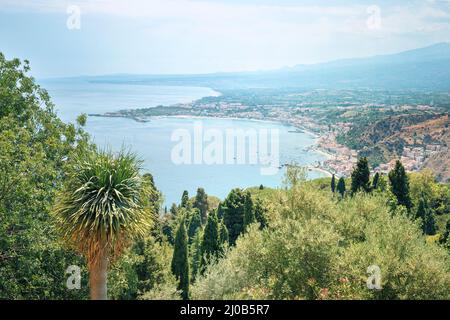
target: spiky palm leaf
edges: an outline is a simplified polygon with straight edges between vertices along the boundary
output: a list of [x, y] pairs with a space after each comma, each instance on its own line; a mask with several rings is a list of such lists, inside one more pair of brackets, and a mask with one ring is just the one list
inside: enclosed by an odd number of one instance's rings
[[85, 255], [89, 264], [96, 263], [100, 253], [105, 253], [113, 260], [134, 237], [144, 235], [150, 226], [152, 214], [148, 199], [152, 189], [148, 182], [139, 175], [140, 164], [135, 155], [129, 152], [122, 151], [115, 155], [109, 151], [95, 151], [79, 157], [74, 162], [69, 173], [65, 184], [57, 196], [54, 212], [57, 225], [63, 237], [81, 253]]

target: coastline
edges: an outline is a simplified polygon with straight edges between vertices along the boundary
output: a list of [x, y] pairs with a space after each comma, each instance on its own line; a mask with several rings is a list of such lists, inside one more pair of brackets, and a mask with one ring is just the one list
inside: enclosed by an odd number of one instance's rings
[[[308, 151], [316, 153], [321, 155], [330, 160], [334, 155], [322, 149], [318, 141], [323, 136], [300, 125], [277, 119], [261, 119], [241, 117], [211, 116], [185, 115], [167, 115], [149, 116], [142, 118], [127, 115], [112, 113], [107, 113], [105, 114], [90, 114], [88, 116], [114, 118], [126, 118], [137, 122], [144, 123], [149, 122], [153, 119], [165, 119], [169, 118], [184, 119], [215, 119], [232, 120], [265, 123], [270, 123], [295, 128], [300, 131], [292, 131], [293, 134], [298, 133], [303, 133], [309, 135], [314, 138], [314, 143], [308, 147]], [[322, 166], [317, 167], [309, 164], [306, 168], [311, 171], [321, 172], [330, 178], [333, 174], [330, 170]]]
[[332, 173], [329, 171], [323, 168], [319, 167], [314, 167], [308, 166], [307, 169], [313, 171], [320, 172], [324, 174], [328, 177], [332, 177], [333, 173]]

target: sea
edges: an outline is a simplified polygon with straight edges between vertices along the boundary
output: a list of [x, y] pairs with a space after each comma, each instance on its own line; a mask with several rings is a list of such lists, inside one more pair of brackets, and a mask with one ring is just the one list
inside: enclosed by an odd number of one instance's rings
[[[184, 190], [188, 191], [191, 196], [195, 195], [197, 188], [202, 187], [208, 194], [224, 199], [232, 188], [244, 188], [256, 186], [282, 187], [286, 168], [282, 164], [295, 163], [300, 165], [311, 166], [325, 159], [324, 155], [309, 149], [315, 142], [316, 137], [308, 133], [299, 131], [295, 128], [275, 122], [217, 118], [163, 117], [153, 118], [146, 122], [138, 122], [132, 119], [122, 118], [96, 117], [90, 116], [87, 121], [85, 129], [99, 147], [117, 151], [123, 148], [133, 150], [143, 162], [143, 172], [149, 172], [153, 175], [157, 188], [164, 194], [164, 205], [168, 207], [173, 203], [179, 203]], [[41, 86], [47, 89], [55, 105], [58, 116], [65, 122], [74, 122], [80, 113], [96, 114], [127, 109], [146, 108], [162, 105], [167, 107], [179, 103], [187, 103], [208, 96], [217, 96], [221, 94], [209, 88], [201, 87], [162, 86], [134, 84], [96, 83], [82, 78], [44, 80], [40, 81]], [[241, 163], [234, 157], [228, 154], [236, 152], [237, 142], [232, 146], [226, 143], [226, 132], [252, 132], [257, 134], [259, 144], [260, 133], [267, 132], [268, 148], [275, 145], [273, 132], [278, 134], [279, 166], [269, 174], [261, 169], [268, 167], [267, 158], [257, 156], [257, 161], [250, 161], [248, 150], [244, 150], [247, 156], [246, 160]], [[221, 148], [223, 156], [214, 159], [224, 159], [212, 163], [195, 157], [198, 153], [205, 152], [207, 145], [213, 140], [202, 140], [207, 135], [223, 138]], [[180, 161], [174, 154], [174, 149], [179, 150], [181, 146], [187, 146], [187, 142], [191, 143], [192, 149], [175, 154], [186, 160], [189, 158], [193, 161]], [[326, 176], [322, 171], [310, 170], [307, 175], [310, 179]], [[251, 149], [249, 139], [244, 145], [244, 149]], [[200, 141], [203, 150], [195, 149]], [[211, 156], [217, 156], [217, 152], [213, 152]], [[192, 157], [186, 157], [190, 151]]]

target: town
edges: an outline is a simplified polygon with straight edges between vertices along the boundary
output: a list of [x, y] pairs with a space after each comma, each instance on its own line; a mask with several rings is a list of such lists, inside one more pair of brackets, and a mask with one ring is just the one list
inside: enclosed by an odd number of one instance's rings
[[[448, 133], [450, 97], [444, 94], [437, 94], [402, 92], [379, 92], [371, 90], [359, 90], [327, 91], [317, 90], [309, 91], [293, 90], [256, 89], [252, 90], [227, 90], [217, 97], [207, 97], [188, 103], [157, 107], [113, 112], [92, 116], [125, 117], [144, 122], [152, 118], [169, 116], [186, 117], [208, 117], [231, 118], [278, 122], [286, 125], [295, 127], [297, 131], [308, 133], [316, 138], [316, 143], [312, 150], [326, 155], [327, 159], [314, 164], [314, 168], [339, 176], [348, 177], [358, 158], [364, 156], [368, 157], [373, 172], [387, 173], [393, 167], [395, 160], [400, 159], [408, 171], [418, 171], [428, 166], [435, 170], [433, 160], [437, 157], [446, 159], [449, 151], [450, 137]], [[445, 181], [450, 178], [447, 162], [438, 174]]]

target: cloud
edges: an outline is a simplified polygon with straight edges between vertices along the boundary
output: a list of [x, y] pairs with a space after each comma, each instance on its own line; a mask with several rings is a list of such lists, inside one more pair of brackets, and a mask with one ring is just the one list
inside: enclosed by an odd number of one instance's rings
[[[157, 21], [183, 21], [195, 24], [228, 25], [231, 29], [234, 25], [245, 24], [251, 27], [255, 25], [287, 25], [311, 32], [311, 28], [320, 31], [327, 31], [357, 33], [365, 32], [365, 22], [368, 17], [367, 9], [369, 5], [363, 1], [348, 1], [343, 5], [329, 4], [325, 1], [316, 1], [317, 4], [301, 4], [305, 1], [298, 1], [298, 4], [280, 5], [275, 1], [271, 4], [239, 3], [223, 1], [185, 0], [65, 0], [44, 0], [40, 1], [28, 0], [2, 0], [0, 11], [14, 10], [19, 11], [30, 11], [38, 13], [64, 13], [69, 5], [78, 5], [82, 13], [88, 15], [101, 15], [132, 18], [145, 18]], [[422, 1], [411, 1], [412, 5], [405, 3], [398, 5], [398, 1], [394, 1], [380, 5], [385, 32], [407, 32], [413, 30], [435, 29], [440, 26], [444, 28], [450, 21], [449, 0], [424, 0]]]
[[[1, 0], [0, 15], [6, 16], [10, 12], [27, 12], [40, 17], [66, 15], [67, 6], [79, 5], [82, 16], [82, 29], [80, 33], [65, 34], [61, 32], [57, 35], [70, 36], [72, 50], [86, 50], [93, 62], [98, 55], [99, 64], [104, 63], [106, 68], [118, 61], [131, 61], [116, 71], [126, 72], [128, 67], [136, 61], [135, 70], [142, 68], [148, 72], [200, 72], [265, 69], [301, 63], [312, 63], [342, 58], [394, 52], [427, 45], [439, 41], [450, 41], [450, 1], [436, 0], [413, 0], [409, 1], [389, 0], [368, 1], [334, 0], [300, 1], [286, 0], [103, 0]], [[367, 8], [374, 3], [378, 3], [381, 22], [379, 28], [370, 28], [367, 23], [374, 11]], [[138, 61], [149, 62], [144, 68]], [[11, 23], [10, 34], [16, 32]], [[31, 23], [28, 27], [32, 33], [34, 28]]]

